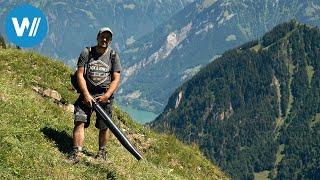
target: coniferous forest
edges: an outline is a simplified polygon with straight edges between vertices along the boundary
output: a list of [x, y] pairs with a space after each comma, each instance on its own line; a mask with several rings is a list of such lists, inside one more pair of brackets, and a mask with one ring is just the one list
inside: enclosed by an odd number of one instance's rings
[[259, 39], [248, 43], [226, 52], [219, 58], [202, 69], [198, 74], [178, 88], [170, 98], [164, 111], [150, 126], [159, 131], [172, 133], [186, 143], [197, 144], [205, 155], [235, 179], [252, 179], [257, 175], [265, 174], [272, 179], [315, 179], [320, 177], [320, 30], [316, 27], [307, 26], [294, 21], [279, 25]]

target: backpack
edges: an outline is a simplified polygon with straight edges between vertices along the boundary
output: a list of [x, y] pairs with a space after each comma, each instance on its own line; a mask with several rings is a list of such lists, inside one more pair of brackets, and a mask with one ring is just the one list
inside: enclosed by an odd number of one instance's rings
[[[77, 93], [81, 93], [80, 88], [78, 84], [77, 77], [77, 70], [72, 74], [71, 73], [70, 78], [73, 89], [75, 89]], [[110, 53], [111, 63], [113, 65], [115, 60], [116, 54], [116, 52], [115, 51], [111, 49]], [[92, 54], [91, 47], [85, 47], [88, 49], [89, 53], [88, 60], [84, 67], [85, 67], [86, 70], [86, 68], [88, 63], [92, 56], [91, 56]], [[84, 73], [86, 73], [85, 71]]]

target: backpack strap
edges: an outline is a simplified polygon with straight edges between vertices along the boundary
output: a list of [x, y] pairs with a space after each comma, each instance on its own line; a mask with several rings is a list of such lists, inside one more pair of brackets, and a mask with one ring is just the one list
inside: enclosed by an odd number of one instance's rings
[[90, 58], [91, 60], [92, 54], [92, 47], [86, 47], [88, 50], [89, 54], [88, 55], [88, 59], [87, 63], [89, 63]]
[[84, 66], [84, 76], [86, 74], [86, 70], [88, 66], [90, 60], [92, 56], [92, 47], [90, 46], [91, 47], [86, 47], [88, 50], [88, 58]]
[[111, 61], [112, 67], [114, 64], [114, 63], [116, 56], [116, 51], [115, 51], [111, 49], [110, 54]]
[[[117, 51], [115, 51], [112, 49], [111, 48], [110, 55], [111, 65], [113, 69], [113, 65], [115, 64], [116, 52]], [[110, 97], [110, 99], [113, 99], [114, 97], [113, 93]], [[109, 84], [107, 88], [111, 87], [110, 86], [110, 84]]]

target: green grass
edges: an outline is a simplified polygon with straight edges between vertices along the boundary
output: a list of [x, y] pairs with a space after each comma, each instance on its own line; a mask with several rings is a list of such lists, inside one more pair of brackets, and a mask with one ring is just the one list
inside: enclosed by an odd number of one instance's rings
[[254, 179], [257, 180], [267, 180], [271, 178], [268, 178], [268, 175], [270, 171], [261, 171], [263, 172], [255, 173], [254, 174]]
[[279, 117], [277, 118], [276, 119], [275, 124], [276, 122], [275, 135], [275, 140], [279, 138], [281, 129], [284, 124], [284, 122], [283, 118]]
[[320, 123], [320, 113], [317, 113], [312, 121], [311, 120], [310, 127], [312, 128], [313, 127], [318, 123]]
[[[122, 112], [117, 106], [114, 110], [114, 120], [143, 155], [144, 160], [138, 161], [112, 136], [107, 148], [109, 152], [109, 159], [107, 163], [98, 162], [89, 157], [85, 157], [80, 163], [73, 165], [65, 162], [71, 149], [72, 144], [73, 114], [65, 111], [49, 98], [44, 98], [32, 90], [31, 86], [38, 86], [57, 90], [67, 102], [73, 102], [77, 96], [70, 89], [69, 76], [72, 71], [61, 63], [31, 52], [25, 52], [17, 50], [0, 50], [0, 117], [1, 121], [0, 132], [0, 179], [50, 179], [105, 179], [114, 175], [119, 179], [228, 179], [222, 172], [202, 155], [197, 147], [186, 146], [171, 136], [158, 134], [134, 122], [127, 114]], [[86, 132], [85, 145], [88, 150], [94, 154], [97, 150], [97, 131], [92, 125]]]
[[282, 145], [279, 145], [276, 155], [276, 159], [275, 166], [276, 166], [280, 163], [284, 156], [283, 151], [284, 153], [284, 144], [280, 144]]
[[286, 145], [282, 144], [280, 146], [279, 144], [276, 155], [276, 160], [274, 164], [274, 169], [271, 171], [272, 177], [276, 177], [278, 173], [278, 166], [280, 162], [281, 162], [285, 155], [284, 154], [284, 150], [285, 146]]
[[28, 86], [37, 85], [44, 88], [51, 88], [57, 90], [67, 102], [71, 103], [76, 99], [76, 94], [71, 91], [70, 90], [72, 86], [69, 81], [71, 73], [73, 73], [70, 68], [66, 67], [62, 62], [58, 61], [54, 61], [47, 57], [38, 55], [38, 54], [31, 52], [26, 52], [13, 49], [8, 49], [6, 50], [1, 50], [0, 55], [0, 63], [1, 61], [0, 69], [4, 70], [5, 74], [14, 73], [14, 77], [18, 80], [15, 82], [24, 84]]
[[288, 106], [285, 113], [285, 118], [287, 118], [290, 114], [290, 110], [291, 112], [292, 105], [294, 101], [293, 97], [292, 92], [291, 86], [293, 78], [292, 76], [294, 72], [295, 67], [294, 65], [290, 63], [288, 66], [289, 71], [290, 75], [290, 78], [288, 83], [289, 91], [289, 99]]
[[310, 65], [306, 66], [306, 67], [308, 78], [308, 83], [310, 87], [312, 79], [312, 78], [314, 74], [314, 68], [311, 66]]
[[258, 51], [262, 49], [262, 45], [260, 44], [255, 45], [254, 47], [250, 48], [250, 50], [256, 52], [260, 52]]

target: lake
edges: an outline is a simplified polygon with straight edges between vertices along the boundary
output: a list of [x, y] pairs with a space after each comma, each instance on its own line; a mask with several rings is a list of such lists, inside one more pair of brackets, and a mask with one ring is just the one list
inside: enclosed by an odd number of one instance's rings
[[130, 115], [133, 120], [141, 124], [144, 124], [153, 120], [159, 115], [152, 112], [146, 111], [135, 109], [130, 106], [120, 106], [122, 110], [126, 112]]

